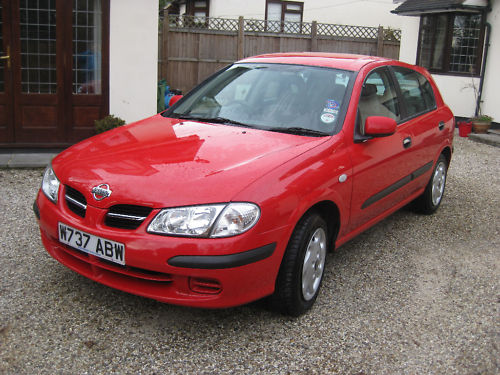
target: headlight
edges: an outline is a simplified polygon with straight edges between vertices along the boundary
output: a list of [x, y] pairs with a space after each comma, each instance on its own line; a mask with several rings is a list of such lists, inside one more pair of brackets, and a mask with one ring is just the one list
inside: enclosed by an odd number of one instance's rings
[[41, 185], [42, 190], [49, 200], [50, 200], [54, 203], [57, 203], [58, 197], [58, 192], [60, 183], [51, 167], [52, 166], [48, 166], [44, 173], [42, 183], [42, 187]]
[[211, 233], [211, 237], [226, 237], [240, 234], [251, 228], [258, 221], [260, 214], [260, 209], [255, 204], [247, 203], [229, 203], [226, 207], [218, 219]]
[[200, 237], [226, 237], [240, 234], [250, 229], [257, 221], [260, 215], [260, 210], [257, 205], [250, 203], [230, 203], [226, 204], [204, 205], [164, 209], [155, 217], [148, 227], [148, 232], [157, 234], [181, 236]]

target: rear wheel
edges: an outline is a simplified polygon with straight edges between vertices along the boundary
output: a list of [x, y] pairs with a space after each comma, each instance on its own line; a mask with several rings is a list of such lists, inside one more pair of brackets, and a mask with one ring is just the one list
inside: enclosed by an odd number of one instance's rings
[[435, 212], [439, 206], [442, 200], [444, 194], [447, 174], [448, 164], [446, 158], [441, 154], [436, 164], [435, 168], [423, 194], [414, 201], [414, 207], [416, 211], [425, 214], [431, 214]]
[[318, 295], [324, 272], [326, 258], [328, 233], [326, 223], [318, 213], [312, 211], [302, 218], [297, 225], [291, 237], [281, 265], [276, 284], [275, 292], [271, 297], [271, 302], [274, 308], [287, 315], [298, 316], [302, 314], [312, 307]]

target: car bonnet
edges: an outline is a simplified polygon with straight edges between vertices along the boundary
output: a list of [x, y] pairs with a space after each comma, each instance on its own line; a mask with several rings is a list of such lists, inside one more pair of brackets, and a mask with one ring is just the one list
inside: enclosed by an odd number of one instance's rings
[[[326, 141], [327, 137], [307, 137], [225, 125], [170, 119], [157, 115], [148, 119], [115, 129], [81, 142], [58, 155], [53, 162], [54, 171], [62, 183], [80, 191], [91, 205], [104, 208], [116, 204], [138, 204], [158, 208], [230, 201], [235, 194], [277, 166]], [[92, 195], [92, 188], [106, 183], [112, 193], [104, 199], [98, 200]]]

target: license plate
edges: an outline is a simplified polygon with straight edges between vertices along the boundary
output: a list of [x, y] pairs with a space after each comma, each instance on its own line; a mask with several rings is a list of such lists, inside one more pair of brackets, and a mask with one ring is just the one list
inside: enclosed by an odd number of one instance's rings
[[59, 222], [59, 241], [69, 246], [98, 257], [123, 265], [125, 265], [125, 245], [121, 243], [100, 237], [81, 231]]

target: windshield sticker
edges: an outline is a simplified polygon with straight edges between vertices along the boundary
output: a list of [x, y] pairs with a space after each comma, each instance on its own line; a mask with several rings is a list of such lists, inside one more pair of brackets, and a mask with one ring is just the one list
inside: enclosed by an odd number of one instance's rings
[[327, 101], [326, 108], [331, 109], [338, 109], [340, 105], [336, 100], [330, 100], [332, 99], [328, 100]]
[[323, 113], [321, 117], [321, 121], [328, 124], [334, 122], [336, 120], [336, 116], [334, 114], [328, 113]]
[[338, 113], [338, 110], [334, 109], [325, 108], [324, 107], [323, 112], [327, 113], [331, 113], [335, 115], [339, 114]]

